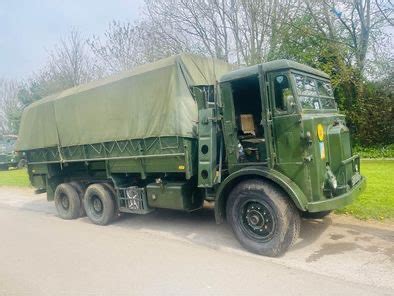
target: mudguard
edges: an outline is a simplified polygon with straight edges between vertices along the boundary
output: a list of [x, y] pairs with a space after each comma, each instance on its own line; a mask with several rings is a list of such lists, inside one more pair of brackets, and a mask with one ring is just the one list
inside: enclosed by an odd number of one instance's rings
[[276, 170], [269, 169], [265, 167], [248, 167], [239, 170], [229, 175], [220, 185], [216, 194], [215, 205], [215, 219], [218, 224], [222, 223], [224, 219], [226, 202], [228, 195], [232, 188], [242, 180], [256, 178], [260, 178], [269, 180], [276, 184], [286, 192], [299, 210], [305, 211], [308, 201], [305, 195], [295, 182]]

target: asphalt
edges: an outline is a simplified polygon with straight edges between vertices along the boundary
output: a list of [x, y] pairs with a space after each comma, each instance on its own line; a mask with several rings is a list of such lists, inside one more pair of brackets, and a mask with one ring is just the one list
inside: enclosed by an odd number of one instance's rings
[[322, 220], [303, 221], [300, 239], [290, 251], [280, 258], [267, 258], [251, 254], [241, 248], [227, 224], [215, 225], [212, 209], [208, 208], [192, 213], [187, 213], [165, 210], [158, 210], [148, 215], [124, 215], [111, 225], [105, 227], [93, 225], [87, 217], [69, 221], [58, 218], [53, 203], [46, 202], [45, 195], [34, 195], [32, 190], [8, 188], [0, 188], [0, 295], [339, 295], [394, 295], [394, 223], [363, 222], [347, 217], [332, 215]]

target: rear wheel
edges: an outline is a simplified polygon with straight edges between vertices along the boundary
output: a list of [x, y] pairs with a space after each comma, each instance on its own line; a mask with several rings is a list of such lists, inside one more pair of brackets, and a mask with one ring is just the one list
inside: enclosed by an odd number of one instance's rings
[[75, 188], [71, 185], [67, 183], [62, 184], [58, 185], [55, 191], [54, 199], [56, 208], [58, 213], [61, 218], [69, 220], [71, 219], [75, 219], [79, 217], [81, 207], [81, 203], [77, 192]]
[[113, 219], [115, 215], [115, 203], [111, 192], [105, 185], [99, 184], [91, 184], [87, 189], [83, 201], [85, 210], [87, 215], [93, 223], [100, 225], [106, 225], [110, 223]]
[[69, 184], [74, 187], [78, 194], [80, 200], [80, 204], [81, 204], [79, 216], [82, 217], [86, 216], [86, 214], [83, 203], [83, 199], [86, 189], [86, 187], [82, 184], [78, 182], [74, 181], [72, 182], [69, 183]]
[[232, 190], [227, 201], [227, 206], [226, 210], [227, 218], [237, 238], [244, 247], [250, 251], [262, 255], [274, 257], [281, 255], [296, 241], [300, 228], [300, 220], [298, 211], [286, 195], [273, 184], [259, 180], [249, 180], [239, 184]]

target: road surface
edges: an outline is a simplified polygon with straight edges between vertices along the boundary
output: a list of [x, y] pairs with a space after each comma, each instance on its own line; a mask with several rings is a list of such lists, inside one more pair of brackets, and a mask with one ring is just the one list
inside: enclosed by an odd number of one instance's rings
[[283, 257], [274, 259], [254, 255], [244, 251], [235, 239], [227, 225], [215, 225], [212, 209], [190, 213], [162, 210], [144, 216], [124, 215], [110, 226], [94, 226], [87, 217], [69, 221], [58, 219], [53, 203], [46, 202], [45, 195], [34, 195], [31, 189], [0, 188], [0, 295], [305, 295], [394, 295], [394, 235], [393, 224], [370, 223], [360, 222], [351, 218], [333, 215], [323, 220], [303, 221], [301, 237], [294, 247]]

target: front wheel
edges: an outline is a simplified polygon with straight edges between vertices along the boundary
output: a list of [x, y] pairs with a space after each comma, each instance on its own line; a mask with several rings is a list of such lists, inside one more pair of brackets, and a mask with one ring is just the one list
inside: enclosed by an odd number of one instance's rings
[[254, 253], [272, 257], [280, 256], [294, 243], [298, 236], [300, 227], [300, 220], [298, 211], [286, 195], [282, 191], [272, 184], [261, 180], [250, 180], [239, 183], [232, 191], [227, 201], [226, 215], [236, 237], [245, 248]]

